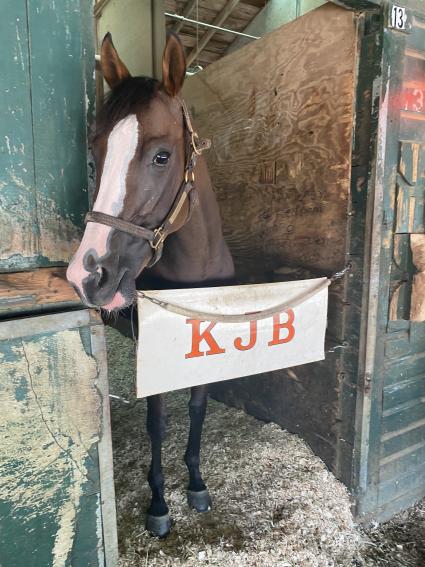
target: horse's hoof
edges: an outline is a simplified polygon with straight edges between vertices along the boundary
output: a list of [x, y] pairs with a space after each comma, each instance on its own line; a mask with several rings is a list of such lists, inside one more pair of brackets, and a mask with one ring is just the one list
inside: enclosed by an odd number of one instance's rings
[[160, 538], [166, 537], [169, 533], [171, 528], [171, 520], [169, 514], [166, 514], [162, 516], [154, 516], [150, 514], [147, 514], [146, 521], [146, 529], [150, 534]]
[[200, 491], [195, 491], [187, 490], [187, 498], [189, 507], [194, 509], [200, 513], [209, 511], [212, 507], [212, 503], [211, 498], [207, 489]]

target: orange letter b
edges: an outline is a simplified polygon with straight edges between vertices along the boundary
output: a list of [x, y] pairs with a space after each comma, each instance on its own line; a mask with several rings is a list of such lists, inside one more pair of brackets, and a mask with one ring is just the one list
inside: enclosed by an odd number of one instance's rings
[[[290, 342], [293, 338], [295, 334], [295, 329], [293, 325], [294, 319], [294, 313], [292, 309], [288, 309], [285, 313], [288, 315], [288, 319], [285, 323], [280, 322], [280, 314], [275, 314], [273, 317], [273, 337], [272, 341], [268, 342], [268, 346], [272, 346]], [[287, 336], [283, 338], [280, 338], [280, 330], [285, 328], [288, 332]]]

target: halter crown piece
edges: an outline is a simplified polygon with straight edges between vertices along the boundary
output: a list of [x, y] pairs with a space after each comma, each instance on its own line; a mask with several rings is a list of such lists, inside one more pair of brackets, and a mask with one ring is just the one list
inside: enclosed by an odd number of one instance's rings
[[188, 222], [196, 199], [194, 188], [195, 177], [194, 170], [197, 156], [211, 147], [211, 142], [208, 138], [200, 139], [193, 127], [189, 111], [184, 100], [180, 99], [184, 119], [185, 137], [185, 165], [184, 176], [174, 201], [165, 219], [159, 227], [152, 230], [128, 221], [97, 211], [89, 211], [85, 218], [85, 223], [93, 222], [105, 225], [148, 241], [153, 251], [153, 255], [148, 267], [155, 265], [161, 259], [164, 242], [171, 233], [177, 230], [173, 228], [187, 198], [189, 198], [189, 212], [183, 223], [179, 228]]

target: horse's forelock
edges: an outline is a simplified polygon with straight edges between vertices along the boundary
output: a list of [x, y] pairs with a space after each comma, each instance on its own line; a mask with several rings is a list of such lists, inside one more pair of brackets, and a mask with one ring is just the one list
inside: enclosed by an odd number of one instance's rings
[[103, 105], [97, 115], [95, 131], [91, 141], [93, 141], [109, 132], [118, 122], [131, 114], [135, 114], [138, 112], [154, 98], [159, 86], [159, 82], [155, 79], [146, 77], [132, 77], [125, 80], [117, 87], [108, 93], [105, 98]]

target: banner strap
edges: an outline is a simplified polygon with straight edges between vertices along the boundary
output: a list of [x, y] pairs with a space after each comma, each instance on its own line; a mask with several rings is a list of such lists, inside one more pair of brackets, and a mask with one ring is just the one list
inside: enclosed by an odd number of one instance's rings
[[291, 308], [294, 308], [303, 303], [326, 288], [332, 283], [330, 279], [324, 279], [311, 289], [301, 294], [290, 300], [260, 311], [241, 313], [243, 314], [225, 314], [209, 313], [184, 307], [161, 300], [152, 297], [143, 292], [139, 291], [137, 293], [139, 297], [146, 299], [168, 311], [189, 318], [218, 323], [241, 323], [266, 319], [277, 313], [281, 313]]

